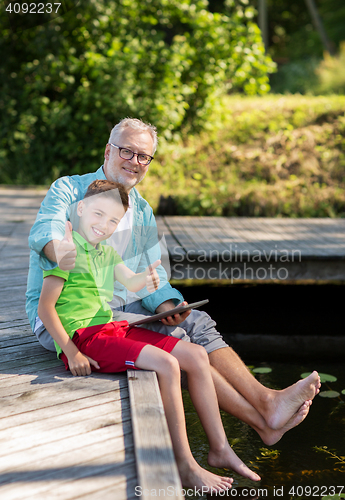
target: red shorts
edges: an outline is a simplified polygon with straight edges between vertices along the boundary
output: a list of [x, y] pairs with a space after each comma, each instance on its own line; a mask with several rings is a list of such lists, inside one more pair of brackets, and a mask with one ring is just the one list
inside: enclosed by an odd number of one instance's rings
[[[129, 327], [127, 321], [121, 321], [119, 322], [112, 322], [102, 325], [93, 326], [77, 330], [72, 339], [75, 344], [82, 353], [98, 362], [100, 368], [99, 370], [91, 365], [92, 371], [111, 373], [124, 371], [130, 368], [135, 368], [134, 364], [143, 347], [148, 344], [153, 345], [165, 351], [170, 353], [177, 343], [179, 339], [161, 334], [141, 327]], [[67, 370], [69, 369], [67, 357], [63, 352], [60, 357], [63, 361]]]

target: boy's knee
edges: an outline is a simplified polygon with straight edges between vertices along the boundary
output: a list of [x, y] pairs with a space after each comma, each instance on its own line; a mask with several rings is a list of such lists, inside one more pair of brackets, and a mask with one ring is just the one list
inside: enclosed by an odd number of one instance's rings
[[173, 375], [178, 375], [179, 377], [180, 371], [180, 366], [178, 360], [172, 355], [168, 353], [167, 354], [164, 360], [163, 370], [167, 373]]
[[207, 353], [204, 347], [201, 346], [196, 344], [193, 344], [193, 346], [192, 359], [195, 364], [202, 366], [208, 365], [209, 363], [209, 358]]

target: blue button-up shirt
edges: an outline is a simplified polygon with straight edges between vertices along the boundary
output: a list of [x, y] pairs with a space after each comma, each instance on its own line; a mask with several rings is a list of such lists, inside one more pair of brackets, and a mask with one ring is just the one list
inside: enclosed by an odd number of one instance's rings
[[[84, 196], [90, 183], [97, 179], [107, 179], [101, 166], [96, 172], [87, 174], [62, 177], [53, 183], [43, 201], [29, 236], [30, 256], [30, 261], [26, 297], [26, 309], [32, 329], [34, 329], [39, 299], [43, 281], [43, 270], [53, 269], [57, 264], [51, 261], [44, 255], [43, 248], [48, 242], [54, 239], [61, 240], [64, 236], [66, 220], [73, 219], [73, 208]], [[123, 256], [124, 263], [134, 272], [138, 273], [143, 272], [148, 265], [161, 257], [156, 223], [151, 207], [140, 195], [134, 187], [129, 194], [133, 208], [133, 226], [129, 243]], [[160, 265], [157, 269], [160, 280], [159, 289], [150, 295], [145, 287], [136, 294], [142, 299], [142, 306], [154, 313], [157, 307], [167, 300], [173, 300], [176, 305], [183, 301], [183, 297], [179, 291], [171, 287], [167, 279], [167, 275], [164, 267]], [[120, 298], [126, 303], [127, 292], [124, 286], [116, 281], [114, 295]]]

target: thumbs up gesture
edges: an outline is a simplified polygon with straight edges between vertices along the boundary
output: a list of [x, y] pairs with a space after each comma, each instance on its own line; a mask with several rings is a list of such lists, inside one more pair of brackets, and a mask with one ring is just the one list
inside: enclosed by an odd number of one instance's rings
[[61, 269], [66, 271], [71, 270], [75, 267], [75, 262], [77, 253], [75, 245], [73, 241], [72, 232], [72, 225], [70, 221], [66, 221], [65, 229], [65, 233], [64, 237], [59, 243], [56, 250], [56, 255], [57, 263], [60, 268]]
[[151, 264], [147, 267], [145, 271], [146, 275], [146, 287], [150, 294], [151, 293], [158, 289], [159, 283], [160, 282], [158, 274], [156, 270], [157, 267], [161, 264], [161, 260], [158, 260]]

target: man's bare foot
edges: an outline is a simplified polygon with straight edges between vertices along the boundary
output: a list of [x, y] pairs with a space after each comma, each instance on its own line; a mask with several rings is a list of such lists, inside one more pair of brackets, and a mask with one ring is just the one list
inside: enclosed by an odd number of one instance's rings
[[242, 476], [250, 479], [254, 481], [258, 481], [261, 479], [259, 475], [249, 469], [235, 453], [232, 449], [227, 440], [226, 439], [222, 450], [210, 450], [208, 456], [208, 464], [213, 467], [220, 468], [228, 468], [233, 470]]
[[298, 382], [291, 386], [279, 391], [272, 391], [268, 394], [266, 403], [267, 407], [267, 416], [263, 415], [267, 424], [271, 429], [278, 430], [284, 427], [291, 418], [298, 410], [305, 401], [312, 400], [320, 390], [321, 385], [318, 373], [314, 371], [307, 377], [298, 381]]
[[195, 462], [191, 467], [190, 464], [178, 464], [179, 471], [183, 487], [188, 488], [194, 488], [202, 490], [203, 494], [208, 493], [230, 489], [233, 482], [233, 478], [223, 477], [219, 476], [208, 471], [204, 469]]
[[312, 399], [304, 402], [302, 406], [299, 409], [281, 429], [275, 430], [267, 428], [263, 431], [257, 430], [261, 438], [265, 444], [271, 446], [278, 442], [286, 432], [290, 430], [298, 425], [305, 419], [309, 412], [310, 407], [312, 403]]

